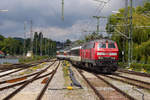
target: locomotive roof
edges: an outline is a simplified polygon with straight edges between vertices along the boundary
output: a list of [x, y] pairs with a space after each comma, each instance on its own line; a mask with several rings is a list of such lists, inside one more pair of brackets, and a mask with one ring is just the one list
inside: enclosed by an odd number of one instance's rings
[[73, 47], [68, 47], [64, 49], [59, 50], [59, 52], [70, 52], [70, 50], [72, 50], [81, 49], [83, 45], [90, 43], [93, 43], [98, 42], [103, 43], [107, 41], [110, 43], [114, 43], [115, 41], [108, 39], [98, 39], [100, 40], [95, 40], [84, 43], [82, 45]]
[[[102, 40], [97, 40], [91, 41], [88, 43], [99, 42], [104, 42], [108, 41], [109, 42], [114, 43], [115, 41], [107, 39], [100, 39]], [[85, 42], [85, 44], [86, 44], [86, 43]]]
[[106, 41], [114, 43], [115, 41], [107, 39], [104, 39], [100, 40], [96, 40], [96, 42], [106, 42]]

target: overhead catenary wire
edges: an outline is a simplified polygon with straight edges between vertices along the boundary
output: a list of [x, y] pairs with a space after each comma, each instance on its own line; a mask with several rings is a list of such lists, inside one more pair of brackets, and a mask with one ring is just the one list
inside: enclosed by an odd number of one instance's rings
[[[106, 2], [100, 1], [102, 3], [100, 4], [99, 5], [95, 12], [97, 13], [95, 14], [96, 16], [100, 14], [100, 13], [106, 5], [107, 4], [112, 0], [107, 0]], [[89, 20], [88, 27], [85, 29], [90, 29], [91, 31], [91, 28], [89, 28], [93, 22], [93, 18], [91, 16], [90, 18], [92, 19]], [[94, 16], [94, 13], [93, 14]]]
[[93, 15], [89, 17], [90, 19], [88, 25], [89, 26], [85, 29], [89, 29], [92, 30], [89, 28], [91, 24], [92, 24], [94, 19], [92, 17], [94, 14], [95, 12], [96, 14], [94, 15], [97, 15], [98, 10], [101, 9], [101, 8], [103, 4], [102, 2], [100, 5], [99, 3], [99, 5], [93, 14], [91, 14]]

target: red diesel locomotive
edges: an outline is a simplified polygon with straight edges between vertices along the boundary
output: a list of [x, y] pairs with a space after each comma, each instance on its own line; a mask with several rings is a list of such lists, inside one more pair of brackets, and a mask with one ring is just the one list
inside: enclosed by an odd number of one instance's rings
[[104, 72], [113, 72], [117, 70], [118, 56], [119, 51], [117, 46], [116, 42], [112, 41], [113, 40], [108, 40], [104, 39], [102, 40], [92, 41], [87, 43], [83, 45], [80, 51], [81, 60], [81, 64], [86, 67], [99, 71]]

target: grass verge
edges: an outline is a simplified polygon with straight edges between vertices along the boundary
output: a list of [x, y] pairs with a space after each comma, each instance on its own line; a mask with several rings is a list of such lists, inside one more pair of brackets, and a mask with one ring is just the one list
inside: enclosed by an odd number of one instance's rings
[[126, 63], [119, 62], [118, 64], [120, 65], [118, 66], [124, 69], [130, 69], [137, 72], [142, 72], [149, 73], [150, 75], [150, 64], [144, 64], [136, 63], [132, 63], [130, 68], [126, 68], [128, 67], [128, 64]]
[[70, 86], [71, 81], [69, 75], [69, 69], [70, 65], [68, 61], [63, 61], [62, 64], [63, 69], [61, 70], [63, 70], [63, 74], [65, 81], [64, 87], [65, 86], [66, 87]]

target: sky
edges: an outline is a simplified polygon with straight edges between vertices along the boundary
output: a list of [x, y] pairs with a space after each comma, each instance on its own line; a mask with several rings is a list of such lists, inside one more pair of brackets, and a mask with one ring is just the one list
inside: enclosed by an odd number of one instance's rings
[[[61, 13], [62, 13], [61, 9], [62, 5], [61, 6], [62, 0], [1, 0], [0, 7], [0, 9], [6, 9], [9, 11], [7, 12], [0, 12], [0, 34], [6, 37], [20, 37], [24, 38], [24, 33], [26, 33], [26, 37], [30, 37], [30, 29], [31, 25], [30, 23], [32, 19], [33, 27], [33, 32], [43, 32], [44, 36], [45, 37], [50, 38], [53, 40], [60, 41], [64, 41], [67, 39], [69, 39], [73, 41], [78, 39], [82, 39], [86, 34], [90, 34], [88, 33], [96, 30], [96, 20], [91, 16], [108, 16], [114, 13], [112, 13], [112, 12], [124, 7], [124, 4], [125, 0], [64, 0], [64, 22], [61, 18]], [[104, 31], [107, 20], [105, 19], [101, 19], [100, 22], [100, 30]], [[142, 0], [132, 0], [135, 2], [132, 4], [137, 5], [142, 4]], [[24, 32], [24, 22], [26, 26], [26, 30]], [[101, 34], [105, 34], [107, 33], [103, 33]]]

